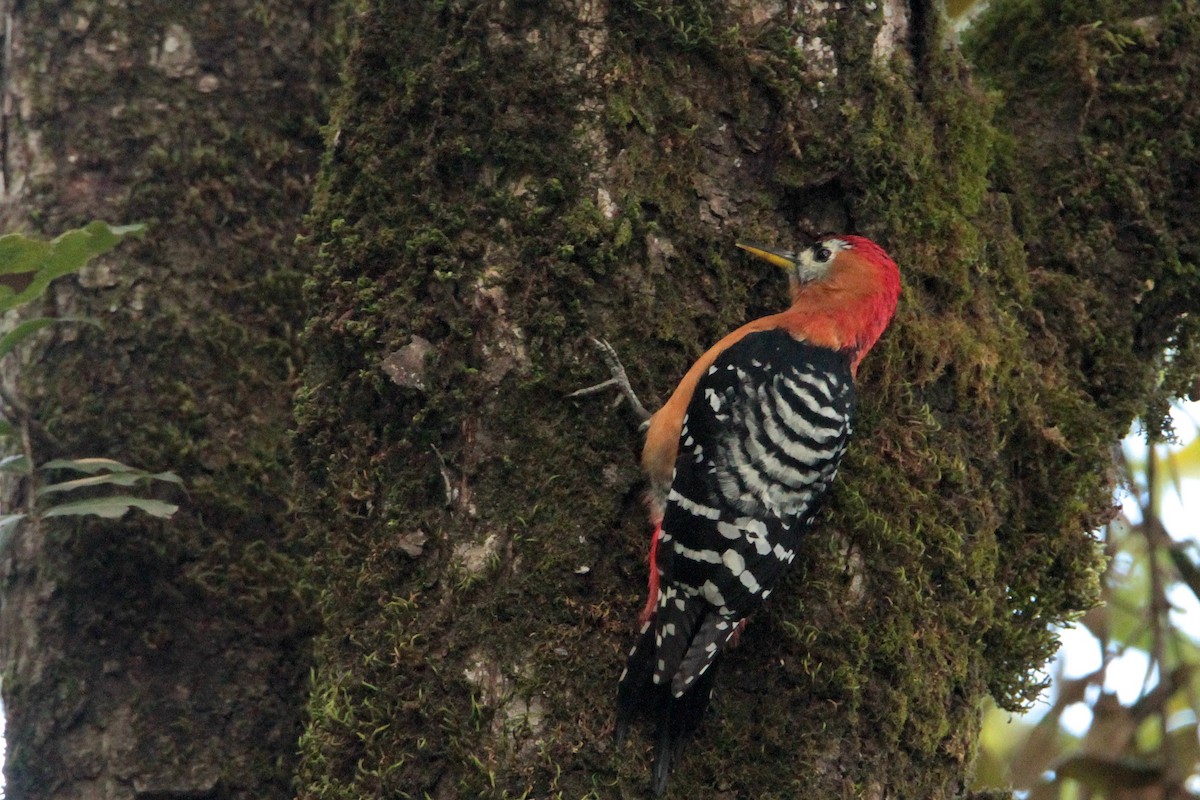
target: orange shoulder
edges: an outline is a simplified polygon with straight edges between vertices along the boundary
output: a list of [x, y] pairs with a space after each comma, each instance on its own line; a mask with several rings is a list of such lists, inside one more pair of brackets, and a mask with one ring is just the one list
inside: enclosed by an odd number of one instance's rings
[[691, 367], [682, 379], [667, 402], [652, 416], [642, 453], [642, 465], [651, 483], [651, 493], [665, 495], [671, 482], [684, 418], [690, 401], [701, 378], [721, 353], [750, 333], [784, 327], [784, 314], [775, 314], [749, 322], [724, 337], [700, 357]]

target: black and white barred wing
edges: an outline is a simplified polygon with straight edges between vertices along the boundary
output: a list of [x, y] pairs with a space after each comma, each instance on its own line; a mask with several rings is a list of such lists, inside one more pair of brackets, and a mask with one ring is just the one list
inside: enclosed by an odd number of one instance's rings
[[753, 332], [724, 351], [698, 383], [685, 418], [675, 472], [664, 518], [659, 560], [663, 573], [655, 622], [658, 657], [654, 682], [672, 681], [672, 694], [680, 695], [704, 671], [740, 622], [764, 601], [794, 557], [798, 538], [808, 526], [833, 480], [852, 429], [853, 387], [848, 356], [794, 340], [786, 331]]

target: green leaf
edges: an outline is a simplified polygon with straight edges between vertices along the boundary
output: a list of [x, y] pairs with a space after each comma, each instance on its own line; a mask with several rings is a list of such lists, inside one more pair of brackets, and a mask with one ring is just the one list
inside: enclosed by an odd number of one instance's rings
[[109, 519], [118, 519], [134, 508], [159, 518], [169, 518], [178, 510], [178, 506], [158, 500], [138, 498], [130, 496], [113, 496], [102, 498], [81, 500], [50, 507], [42, 515], [43, 517], [89, 515], [93, 515]]
[[25, 455], [19, 454], [0, 458], [0, 472], [6, 472], [14, 474], [27, 475], [31, 473], [29, 462]]
[[100, 485], [115, 485], [127, 487], [134, 485], [145, 477], [128, 471], [118, 473], [107, 473], [48, 485], [40, 488], [37, 493], [39, 497], [51, 493], [72, 491], [79, 488]]
[[112, 472], [145, 472], [138, 468], [130, 466], [112, 459], [99, 457], [89, 457], [91, 458], [67, 459], [55, 459], [41, 465], [40, 469], [44, 470], [55, 469], [68, 469], [89, 474], [93, 474], [106, 470]]
[[8, 234], [0, 237], [0, 274], [8, 274], [36, 272], [49, 257], [53, 249], [52, 243], [27, 237], [22, 234]]
[[133, 471], [106, 473], [48, 485], [38, 489], [38, 496], [59, 492], [72, 491], [79, 488], [90, 486], [105, 485], [131, 486], [141, 482], [147, 482], [153, 480], [160, 480], [178, 484], [182, 484], [182, 478], [171, 472], [163, 472], [152, 474], [139, 470]]
[[25, 518], [26, 514], [22, 513], [13, 514], [0, 515], [0, 552], [2, 552], [7, 546], [19, 521]]
[[26, 517], [26, 513], [18, 513], [14, 514], [0, 515], [0, 531], [5, 531], [13, 527], [18, 522]]
[[17, 435], [17, 430], [11, 423], [4, 419], [0, 419], [0, 437], [12, 437]]
[[91, 318], [71, 316], [56, 318], [35, 318], [20, 323], [9, 332], [0, 338], [0, 358], [8, 354], [22, 341], [37, 331], [56, 323], [63, 322], [79, 322], [101, 327], [99, 322]]
[[21, 234], [0, 235], [0, 274], [28, 273], [30, 277], [28, 285], [17, 293], [9, 286], [0, 286], [0, 313], [41, 296], [52, 281], [59, 277], [79, 270], [91, 259], [112, 249], [127, 235], [141, 233], [145, 225], [111, 226], [104, 222], [94, 221], [82, 228], [69, 231], [50, 242], [29, 238]]
[[1200, 437], [1199, 436], [1180, 449], [1172, 452], [1173, 464], [1177, 475], [1183, 478], [1191, 478], [1200, 477]]

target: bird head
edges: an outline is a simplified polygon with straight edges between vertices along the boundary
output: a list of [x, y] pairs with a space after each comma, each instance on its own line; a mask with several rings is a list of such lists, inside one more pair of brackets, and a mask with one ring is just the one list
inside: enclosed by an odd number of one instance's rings
[[740, 243], [737, 247], [788, 271], [792, 298], [790, 313], [795, 321], [796, 332], [812, 340], [840, 349], [853, 349], [855, 366], [878, 339], [894, 314], [900, 291], [900, 277], [897, 265], [880, 246], [863, 237], [850, 235], [819, 236], [813, 243], [795, 251], [780, 250]]

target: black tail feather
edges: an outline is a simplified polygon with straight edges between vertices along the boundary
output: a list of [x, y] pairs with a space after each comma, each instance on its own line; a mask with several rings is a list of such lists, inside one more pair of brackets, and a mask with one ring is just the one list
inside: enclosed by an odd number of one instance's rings
[[617, 745], [624, 741], [631, 720], [640, 713], [656, 718], [668, 701], [668, 687], [653, 684], [656, 648], [654, 624], [649, 622], [628, 657], [626, 668], [619, 683], [617, 697], [617, 717], [615, 739]]
[[665, 792], [674, 758], [678, 753], [678, 748], [672, 744], [670, 729], [671, 725], [659, 723], [657, 731], [655, 749], [655, 756], [652, 771], [652, 789], [655, 796], [659, 797]]
[[657, 715], [657, 729], [653, 778], [653, 789], [656, 796], [661, 796], [664, 792], [674, 763], [678, 761], [704, 718], [709, 706], [720, 660], [720, 653], [702, 676], [679, 697], [669, 697], [665, 709]]
[[655, 749], [652, 784], [655, 796], [661, 796], [665, 791], [673, 765], [681, 756], [685, 747], [703, 720], [708, 708], [720, 660], [719, 656], [697, 680], [680, 697], [672, 697], [669, 681], [661, 685], [653, 682], [657, 653], [653, 622], [643, 631], [628, 658], [626, 670], [618, 686], [615, 740], [618, 745], [622, 744], [634, 717], [644, 716], [656, 722]]

